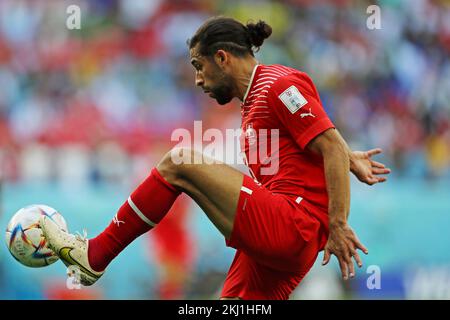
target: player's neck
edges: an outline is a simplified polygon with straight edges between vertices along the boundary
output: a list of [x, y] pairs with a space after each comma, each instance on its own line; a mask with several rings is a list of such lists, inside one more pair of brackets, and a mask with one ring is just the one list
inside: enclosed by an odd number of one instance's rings
[[254, 69], [258, 62], [253, 56], [248, 58], [244, 58], [239, 64], [237, 68], [236, 75], [235, 80], [236, 78], [236, 88], [237, 92], [236, 97], [242, 101], [246, 93], [251, 81], [252, 74]]

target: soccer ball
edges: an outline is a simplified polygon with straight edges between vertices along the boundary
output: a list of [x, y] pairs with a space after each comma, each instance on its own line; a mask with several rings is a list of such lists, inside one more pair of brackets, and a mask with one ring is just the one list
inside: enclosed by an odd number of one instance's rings
[[52, 208], [45, 205], [31, 205], [21, 209], [15, 213], [9, 222], [6, 231], [6, 244], [13, 257], [22, 264], [29, 267], [43, 267], [51, 264], [55, 262], [60, 258], [47, 246], [47, 243], [39, 224], [39, 218], [43, 215], [48, 217], [57, 224], [64, 230], [67, 231], [67, 225], [62, 215]]

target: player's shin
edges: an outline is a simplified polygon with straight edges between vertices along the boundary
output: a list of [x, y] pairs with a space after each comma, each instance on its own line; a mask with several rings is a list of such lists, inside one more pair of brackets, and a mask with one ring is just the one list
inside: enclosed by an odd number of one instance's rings
[[135, 239], [158, 224], [170, 209], [180, 192], [165, 180], [157, 170], [153, 168], [150, 174], [129, 197], [117, 212], [109, 226], [95, 238], [89, 240], [88, 259], [92, 268], [97, 271], [103, 271], [110, 262], [129, 244]]

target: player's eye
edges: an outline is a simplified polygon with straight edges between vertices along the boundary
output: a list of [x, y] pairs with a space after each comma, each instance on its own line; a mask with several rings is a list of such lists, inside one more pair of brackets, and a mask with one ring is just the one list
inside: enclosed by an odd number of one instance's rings
[[200, 71], [201, 71], [202, 67], [202, 65], [197, 62], [193, 62], [192, 65], [194, 66], [195, 70]]

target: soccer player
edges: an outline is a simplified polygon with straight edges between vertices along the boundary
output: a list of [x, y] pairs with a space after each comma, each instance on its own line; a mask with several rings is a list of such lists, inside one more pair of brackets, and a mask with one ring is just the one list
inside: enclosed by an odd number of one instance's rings
[[[262, 65], [255, 59], [254, 53], [272, 33], [271, 27], [262, 21], [245, 25], [231, 18], [215, 17], [206, 21], [188, 42], [191, 62], [195, 69], [195, 84], [222, 106], [236, 97], [242, 101], [241, 109], [243, 138], [241, 145], [248, 163], [251, 175], [246, 175], [227, 165], [214, 161], [191, 149], [182, 148], [169, 151], [119, 209], [109, 226], [95, 238], [88, 239], [66, 233], [45, 217], [40, 222], [49, 245], [66, 265], [79, 265], [82, 285], [91, 285], [99, 279], [110, 262], [134, 239], [153, 228], [162, 220], [180, 193], [184, 192], [200, 206], [224, 237], [227, 245], [237, 250], [223, 287], [221, 298], [260, 299], [287, 299], [314, 263], [320, 251], [324, 250], [323, 265], [329, 262], [331, 254], [336, 255], [344, 280], [355, 275], [354, 259], [359, 267], [363, 264], [357, 250], [368, 252], [347, 223], [350, 206], [350, 170], [360, 180], [368, 184], [383, 182], [389, 170], [382, 164], [372, 160], [372, 156], [382, 151], [377, 148], [366, 152], [352, 152], [324, 111], [317, 91], [311, 79], [306, 73], [281, 65]], [[270, 146], [275, 138], [278, 146], [265, 157], [259, 153], [263, 142]], [[192, 160], [179, 163], [173, 157]], [[274, 162], [276, 170], [264, 170]]]

